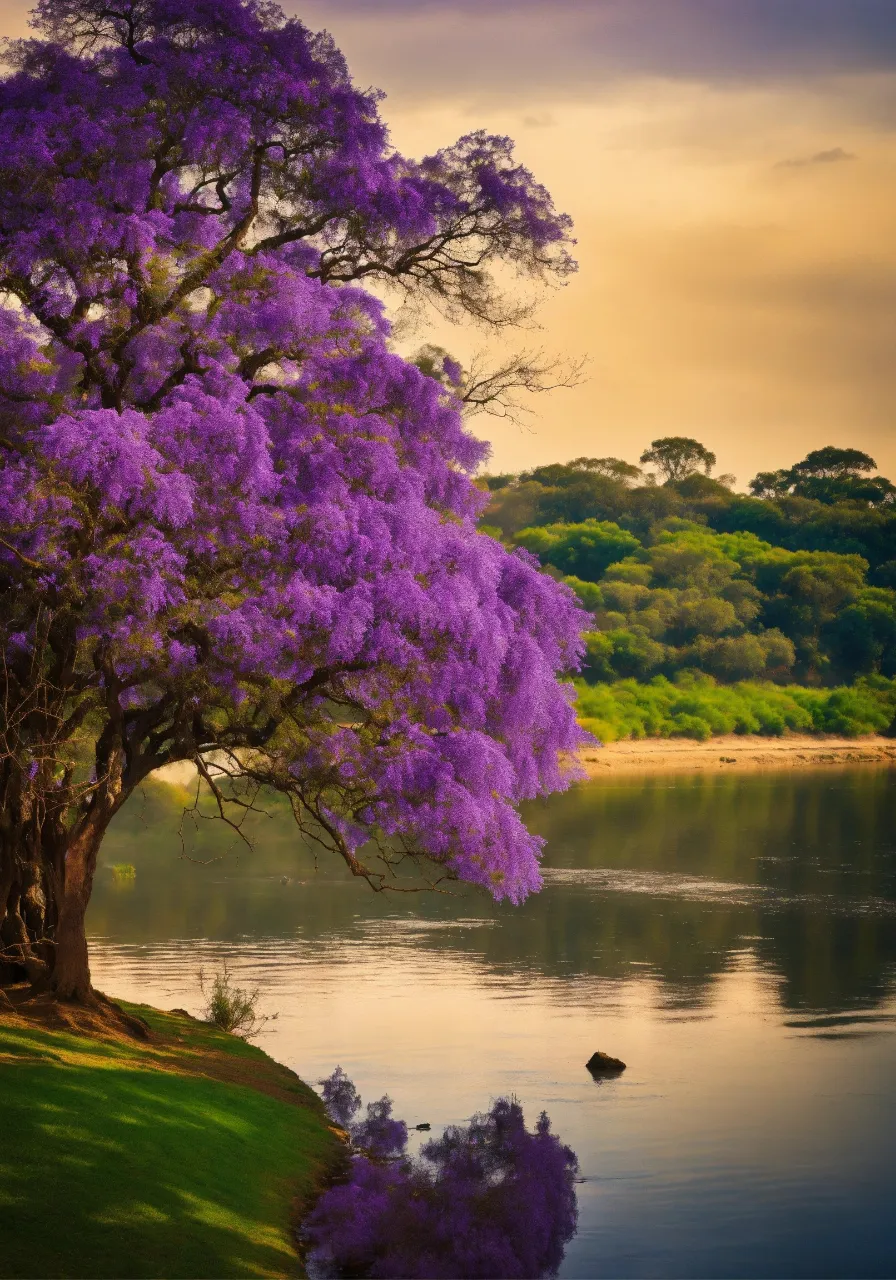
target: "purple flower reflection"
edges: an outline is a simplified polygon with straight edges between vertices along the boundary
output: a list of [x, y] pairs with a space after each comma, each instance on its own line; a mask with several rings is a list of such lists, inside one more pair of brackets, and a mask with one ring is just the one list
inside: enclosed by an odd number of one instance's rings
[[342, 1127], [348, 1129], [355, 1115], [361, 1106], [361, 1100], [353, 1083], [339, 1065], [329, 1077], [318, 1082], [322, 1087], [322, 1098], [327, 1111], [333, 1121]]
[[[384, 1130], [383, 1123], [401, 1124], [392, 1120], [390, 1099], [368, 1106], [368, 1119], [350, 1127], [354, 1147], [359, 1148], [368, 1137], [390, 1139], [397, 1158], [384, 1159], [382, 1146], [354, 1155], [348, 1180], [324, 1193], [305, 1226], [316, 1271], [333, 1277], [541, 1277], [555, 1274], [578, 1223], [574, 1181], [578, 1166], [574, 1152], [551, 1133], [548, 1115], [541, 1113], [534, 1133], [527, 1131], [521, 1106], [515, 1099], [500, 1099], [465, 1125], [448, 1127], [442, 1137], [427, 1143], [416, 1160], [406, 1155], [406, 1128], [399, 1148], [394, 1130]], [[345, 1078], [340, 1071], [339, 1094], [343, 1093]]]

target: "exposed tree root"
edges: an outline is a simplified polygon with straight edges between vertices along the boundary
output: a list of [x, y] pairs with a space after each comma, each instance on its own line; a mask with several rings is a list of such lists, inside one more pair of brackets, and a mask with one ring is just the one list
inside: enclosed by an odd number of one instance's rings
[[28, 1021], [47, 1028], [91, 1035], [105, 1035], [122, 1036], [146, 1042], [152, 1038], [149, 1026], [143, 1019], [127, 1013], [106, 995], [93, 989], [85, 1000], [78, 1002], [61, 999], [48, 989], [37, 990], [28, 983], [19, 983], [0, 989], [3, 1007], [13, 1010]]

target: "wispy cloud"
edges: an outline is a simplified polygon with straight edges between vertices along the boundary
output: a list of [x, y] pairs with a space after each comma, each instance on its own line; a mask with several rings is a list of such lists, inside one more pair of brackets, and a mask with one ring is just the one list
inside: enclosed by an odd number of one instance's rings
[[779, 160], [774, 169], [807, 169], [809, 165], [826, 164], [840, 164], [842, 160], [854, 160], [858, 159], [854, 151], [846, 151], [844, 147], [829, 147], [827, 151], [815, 151], [815, 155], [805, 156], [792, 156], [787, 160]]
[[311, 25], [326, 26], [379, 67], [385, 88], [426, 97], [479, 91], [541, 96], [546, 92], [563, 92], [568, 96], [595, 89], [597, 83], [633, 77], [751, 81], [896, 69], [896, 17], [893, 0], [550, 0], [373, 0], [286, 0], [287, 6]]
[[857, 159], [856, 154], [839, 147], [819, 151], [809, 156], [789, 158], [779, 161], [775, 167], [780, 168], [802, 168], [819, 165], [828, 165]]

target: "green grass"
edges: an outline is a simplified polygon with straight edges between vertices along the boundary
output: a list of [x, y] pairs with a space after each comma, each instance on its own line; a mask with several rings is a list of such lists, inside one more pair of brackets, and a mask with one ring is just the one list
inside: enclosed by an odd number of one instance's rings
[[296, 1204], [309, 1201], [341, 1149], [312, 1090], [253, 1046], [185, 1018], [127, 1005], [147, 1020], [156, 1036], [150, 1046], [35, 1026], [14, 1015], [0, 1016], [0, 1276], [194, 1277], [302, 1275], [292, 1236]]
[[896, 681], [877, 676], [859, 680], [854, 686], [828, 689], [776, 685], [768, 682], [742, 682], [731, 685], [717, 684], [710, 676], [692, 675], [671, 681], [661, 676], [644, 683], [631, 679], [592, 685], [577, 680], [577, 711], [581, 724], [605, 743], [625, 738], [680, 737], [704, 740], [716, 735], [732, 733], [780, 736], [787, 733], [830, 734], [854, 737], [887, 731], [896, 716]]

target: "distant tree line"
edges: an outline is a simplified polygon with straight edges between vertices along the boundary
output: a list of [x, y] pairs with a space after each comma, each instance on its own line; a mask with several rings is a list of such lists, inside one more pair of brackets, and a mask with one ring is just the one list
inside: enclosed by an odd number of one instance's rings
[[876, 733], [896, 735], [896, 680], [877, 675], [861, 677], [851, 686], [812, 688], [796, 684], [782, 685], [760, 680], [719, 683], [710, 675], [682, 671], [672, 681], [661, 675], [644, 682], [632, 679], [593, 683], [578, 682], [576, 709], [582, 725], [604, 743], [624, 738], [684, 737], [702, 740], [729, 733], [779, 736], [789, 733], [824, 734], [853, 737]]
[[616, 458], [580, 458], [514, 475], [483, 476], [491, 498], [482, 522], [494, 536], [534, 554], [549, 574], [567, 583], [595, 618], [589, 636], [585, 679], [594, 684], [704, 672], [723, 684], [755, 679], [817, 686], [851, 683], [863, 676], [896, 677], [896, 486], [876, 472], [875, 460], [855, 449], [818, 448], [788, 470], [760, 473], [750, 484], [750, 495], [733, 492], [733, 476], [712, 477], [716, 457], [695, 439], [667, 437], [654, 441], [637, 466]]

